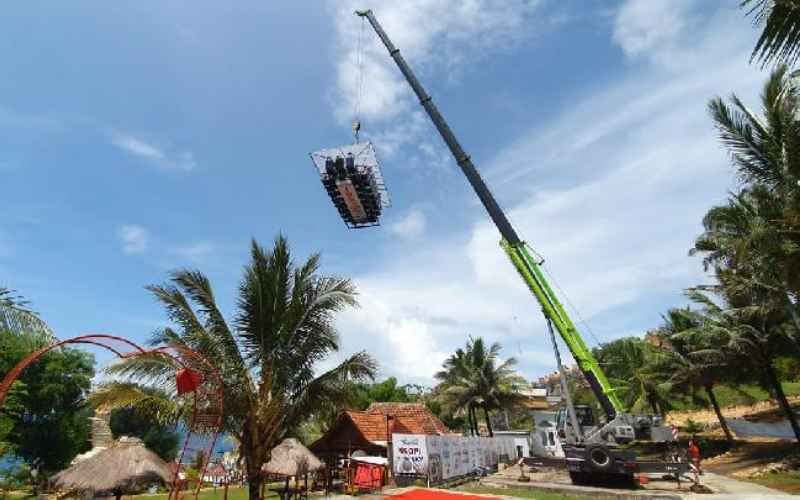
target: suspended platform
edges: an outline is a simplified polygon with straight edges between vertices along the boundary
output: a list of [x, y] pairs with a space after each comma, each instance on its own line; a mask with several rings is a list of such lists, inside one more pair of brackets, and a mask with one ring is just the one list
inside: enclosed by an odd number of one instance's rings
[[375, 226], [380, 225], [380, 217], [384, 208], [389, 207], [391, 203], [373, 146], [370, 141], [316, 151], [310, 155], [324, 187], [347, 227], [356, 228]]

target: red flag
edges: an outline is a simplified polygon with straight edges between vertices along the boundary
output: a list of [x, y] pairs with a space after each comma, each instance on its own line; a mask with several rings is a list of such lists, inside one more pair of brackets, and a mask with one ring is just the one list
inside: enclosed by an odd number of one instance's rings
[[180, 395], [196, 390], [203, 380], [202, 374], [199, 372], [190, 368], [184, 368], [176, 372], [176, 383], [179, 396]]

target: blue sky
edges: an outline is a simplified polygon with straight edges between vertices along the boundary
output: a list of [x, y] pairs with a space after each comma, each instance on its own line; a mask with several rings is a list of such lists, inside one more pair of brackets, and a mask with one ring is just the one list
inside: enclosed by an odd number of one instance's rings
[[[443, 358], [471, 334], [502, 343], [529, 379], [555, 369], [540, 313], [497, 245], [498, 235], [372, 31], [363, 33], [362, 135], [375, 142], [393, 201], [380, 228], [347, 231], [313, 173], [308, 152], [350, 142], [357, 78], [355, 58], [361, 24], [352, 12], [361, 2], [340, 2], [180, 1], [21, 3], [6, 6], [0, 21], [0, 57], [5, 73], [0, 82], [0, 180], [4, 208], [0, 223], [0, 284], [19, 290], [63, 338], [89, 332], [106, 332], [144, 341], [166, 318], [143, 286], [164, 281], [170, 269], [195, 266], [210, 275], [219, 301], [229, 315], [251, 236], [267, 246], [280, 230], [288, 236], [298, 257], [321, 250], [324, 272], [353, 277], [361, 292], [362, 308], [341, 315], [342, 354], [366, 348], [380, 360], [383, 375], [395, 375], [403, 382], [428, 382]], [[547, 259], [548, 269], [590, 327], [589, 343], [642, 333], [657, 325], [665, 308], [684, 303], [682, 289], [707, 280], [697, 259], [686, 257], [704, 212], [732, 187], [732, 172], [705, 110], [707, 99], [735, 91], [754, 107], [765, 74], [747, 63], [756, 32], [734, 2], [690, 0], [557, 1], [377, 0], [370, 5], [429, 90], [524, 238]]]

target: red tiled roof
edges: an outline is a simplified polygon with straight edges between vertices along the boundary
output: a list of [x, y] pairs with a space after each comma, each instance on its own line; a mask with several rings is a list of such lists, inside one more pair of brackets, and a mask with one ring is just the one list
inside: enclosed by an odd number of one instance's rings
[[438, 435], [451, 433], [451, 431], [443, 424], [439, 418], [430, 411], [424, 404], [416, 403], [372, 403], [366, 410], [367, 414], [376, 414], [395, 417], [395, 432], [406, 432], [400, 430], [401, 427], [405, 428], [409, 433], [415, 434]]
[[399, 433], [435, 435], [447, 434], [451, 432], [425, 405], [413, 403], [374, 403], [365, 411], [346, 411], [348, 416], [366, 439], [373, 442], [387, 441], [387, 417], [394, 417], [393, 432]]
[[206, 473], [207, 476], [225, 476], [227, 473], [225, 469], [222, 465], [218, 464], [213, 464], [208, 466]]
[[450, 434], [451, 432], [425, 405], [413, 403], [374, 403], [365, 411], [345, 411], [340, 414], [335, 423], [323, 436], [310, 445], [310, 449], [316, 453], [351, 450], [361, 447], [378, 446], [384, 446], [387, 441], [387, 416], [393, 417], [393, 432], [404, 434], [418, 434], [435, 435]]
[[365, 438], [370, 441], [386, 441], [387, 431], [386, 433], [387, 425], [386, 418], [382, 415], [367, 414], [366, 412], [356, 411], [346, 411], [347, 416], [351, 419], [353, 423]]

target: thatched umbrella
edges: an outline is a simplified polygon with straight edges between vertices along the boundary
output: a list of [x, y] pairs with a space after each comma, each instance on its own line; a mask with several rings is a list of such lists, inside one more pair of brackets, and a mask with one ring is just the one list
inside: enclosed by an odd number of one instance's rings
[[168, 465], [157, 455], [145, 447], [140, 439], [129, 437], [123, 437], [107, 448], [79, 462], [55, 476], [55, 484], [58, 489], [69, 491], [112, 492], [119, 500], [123, 492], [140, 485], [155, 481], [169, 483], [172, 479]]
[[296, 439], [292, 438], [287, 438], [272, 450], [270, 461], [262, 466], [262, 471], [266, 473], [284, 476], [286, 477], [286, 487], [288, 491], [288, 485], [289, 477], [293, 477], [306, 476], [306, 482], [308, 473], [324, 468], [324, 463], [317, 458], [312, 452]]

